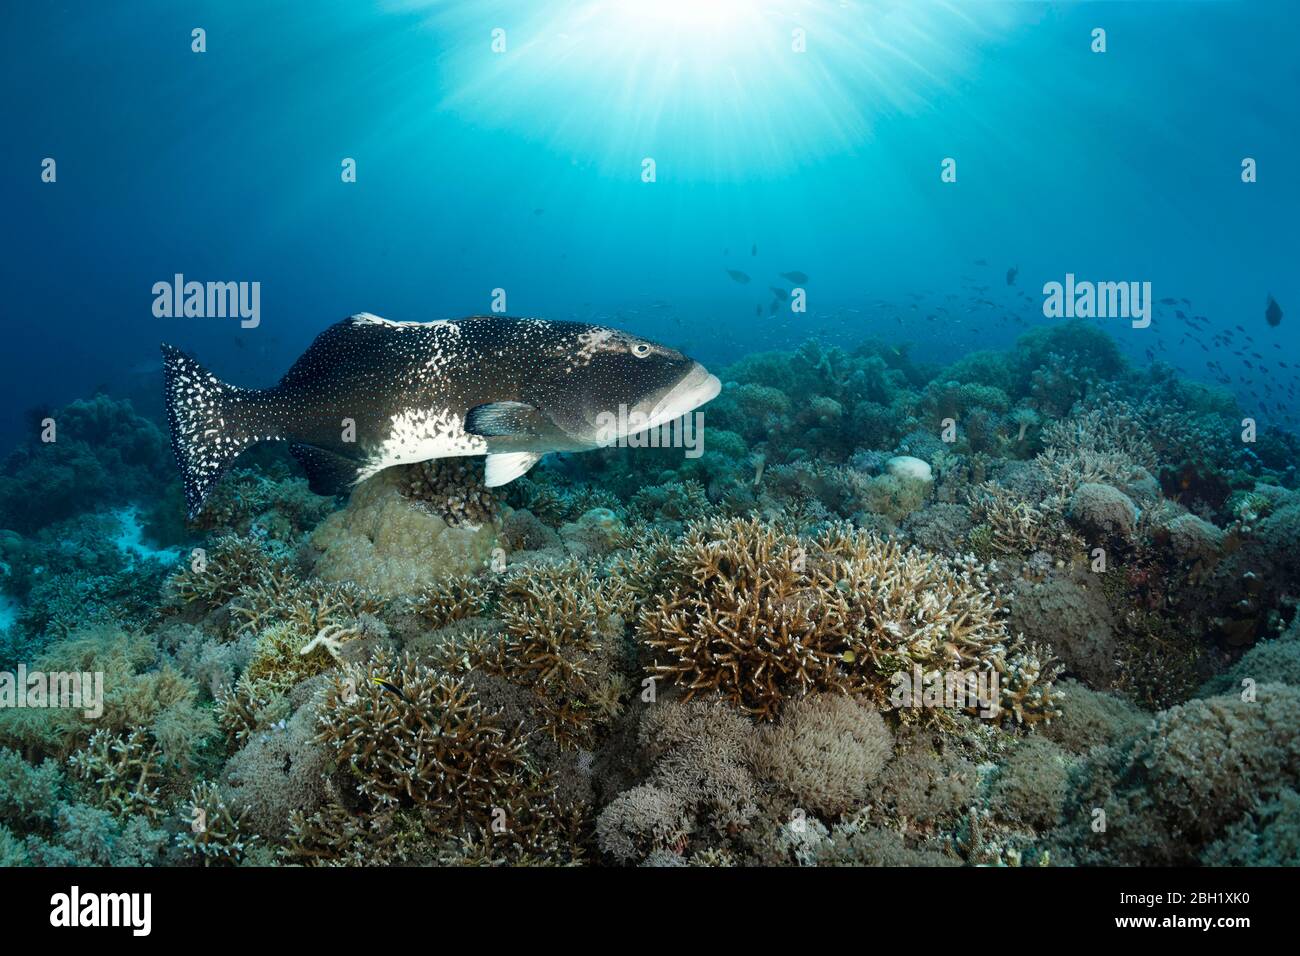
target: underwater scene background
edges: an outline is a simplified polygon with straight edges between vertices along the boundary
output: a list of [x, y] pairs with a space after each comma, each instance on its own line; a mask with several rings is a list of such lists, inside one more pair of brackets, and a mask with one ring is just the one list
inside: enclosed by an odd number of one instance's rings
[[[1300, 862], [1300, 526], [1296, 240], [1300, 14], [1293, 3], [626, 2], [140, 3], [5, 6], [2, 22], [5, 343], [0, 363], [0, 863], [7, 865], [1293, 865]], [[607, 325], [682, 351], [720, 377], [696, 447], [623, 447], [549, 455], [522, 478], [487, 489], [479, 456], [390, 467], [341, 496], [315, 494], [283, 443], [256, 444], [226, 472], [192, 521], [169, 440], [159, 343], [173, 344], [225, 383], [270, 387], [326, 327], [358, 312], [411, 323], [496, 313]], [[231, 283], [239, 308], [214, 315], [189, 283]]]

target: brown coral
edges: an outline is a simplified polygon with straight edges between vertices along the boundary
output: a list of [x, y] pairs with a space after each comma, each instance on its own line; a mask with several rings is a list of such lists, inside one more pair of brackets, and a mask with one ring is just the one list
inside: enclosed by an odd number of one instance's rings
[[878, 778], [892, 754], [892, 735], [877, 710], [867, 702], [837, 694], [819, 694], [788, 702], [779, 723], [762, 729], [753, 753], [753, 768], [759, 776], [788, 790], [805, 807], [833, 817], [859, 807], [866, 799], [870, 787]]
[[498, 638], [475, 633], [442, 649], [441, 657], [448, 668], [460, 672], [473, 670], [496, 675], [530, 691], [537, 723], [545, 733], [563, 747], [590, 746], [597, 728], [620, 713], [627, 683], [618, 669], [622, 655], [622, 609], [626, 596], [617, 580], [598, 579], [593, 571], [572, 561], [554, 565], [540, 564], [514, 568], [498, 582], [497, 614], [505, 628]]
[[966, 675], [991, 669], [1018, 681], [1016, 719], [1033, 720], [1053, 712], [1044, 692], [1052, 673], [1034, 665], [1034, 655], [1007, 632], [999, 598], [992, 592], [979, 565], [970, 558], [947, 559], [838, 526], [816, 539], [800, 538], [754, 520], [717, 520], [694, 526], [667, 558], [662, 591], [641, 616], [638, 631], [657, 657], [649, 672], [684, 686], [689, 695], [717, 690], [747, 713], [763, 719], [774, 718], [784, 700], [817, 691], [864, 693], [883, 703], [891, 676], [916, 668]]
[[516, 730], [504, 726], [496, 715], [489, 713], [463, 681], [404, 657], [396, 660], [382, 654], [367, 665], [348, 665], [339, 672], [326, 692], [319, 723], [319, 740], [331, 748], [340, 764], [349, 767], [356, 776], [359, 792], [380, 807], [404, 803], [423, 804], [456, 819], [474, 810], [480, 811], [506, 796], [526, 758]]
[[464, 459], [449, 458], [430, 460], [405, 467], [403, 493], [410, 499], [419, 503], [441, 518], [452, 528], [463, 525], [480, 526], [493, 521], [500, 507], [492, 492], [484, 486], [480, 468], [473, 466]]
[[639, 737], [648, 757], [655, 763], [647, 781], [621, 793], [602, 810], [595, 827], [601, 849], [621, 863], [635, 862], [656, 851], [684, 852], [696, 836], [713, 837], [735, 833], [747, 826], [758, 813], [759, 787], [747, 765], [755, 731], [749, 722], [720, 699], [667, 702], [655, 704], [642, 719]]

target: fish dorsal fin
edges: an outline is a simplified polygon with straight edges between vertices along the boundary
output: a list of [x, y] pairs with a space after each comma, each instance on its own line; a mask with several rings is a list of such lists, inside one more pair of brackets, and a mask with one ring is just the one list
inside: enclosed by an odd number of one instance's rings
[[488, 454], [485, 463], [485, 486], [489, 488], [505, 485], [524, 474], [542, 457], [542, 453], [530, 452], [513, 452]]
[[291, 453], [304, 469], [308, 478], [309, 489], [315, 494], [328, 496], [344, 493], [357, 479], [359, 470], [356, 462], [321, 447], [302, 443], [293, 443], [290, 447]]
[[503, 437], [538, 438], [552, 434], [557, 430], [549, 417], [532, 405], [513, 401], [500, 401], [475, 406], [466, 413], [465, 432], [485, 437]]

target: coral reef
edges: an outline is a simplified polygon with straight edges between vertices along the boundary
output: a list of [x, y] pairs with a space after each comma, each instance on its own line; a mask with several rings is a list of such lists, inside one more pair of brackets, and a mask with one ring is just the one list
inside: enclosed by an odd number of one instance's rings
[[[0, 865], [544, 865], [757, 866], [1300, 865], [1300, 567], [1296, 437], [1264, 425], [1254, 443], [1241, 439], [1242, 410], [1225, 391], [1180, 380], [1164, 366], [1129, 367], [1110, 337], [1086, 321], [1033, 327], [1012, 350], [973, 352], [944, 367], [917, 364], [904, 346], [877, 341], [746, 355], [721, 372], [703, 451], [613, 448], [547, 458], [521, 479], [488, 492], [477, 459], [453, 459], [388, 469], [336, 499], [313, 495], [284, 449], [253, 449], [218, 483], [198, 519], [187, 522], [161, 429], [104, 395], [55, 411], [56, 442], [30, 438], [0, 468], [0, 698], [16, 670], [103, 675], [102, 714], [67, 706], [0, 707]], [[992, 685], [988, 701], [954, 692]]]

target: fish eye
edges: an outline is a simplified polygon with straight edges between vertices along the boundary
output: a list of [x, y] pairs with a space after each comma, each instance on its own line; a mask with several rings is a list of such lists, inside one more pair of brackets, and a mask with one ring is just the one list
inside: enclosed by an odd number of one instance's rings
[[638, 357], [645, 357], [649, 355], [651, 351], [651, 347], [645, 343], [638, 343], [632, 346], [632, 353]]

